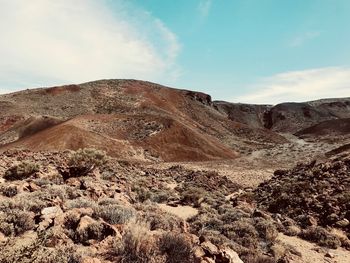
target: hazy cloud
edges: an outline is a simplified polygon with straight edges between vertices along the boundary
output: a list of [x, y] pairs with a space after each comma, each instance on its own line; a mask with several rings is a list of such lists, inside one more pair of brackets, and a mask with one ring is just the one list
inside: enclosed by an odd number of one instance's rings
[[122, 1], [114, 1], [113, 12], [106, 0], [59, 0], [55, 1], [47, 0], [0, 0], [0, 32], [1, 36], [0, 47], [0, 91], [9, 90], [15, 87], [18, 88], [86, 81], [107, 78], [131, 78], [144, 79], [163, 82], [171, 76], [176, 75], [179, 70], [176, 65], [176, 59], [180, 49], [176, 35], [167, 28], [163, 22], [144, 11], [133, 7]]
[[290, 47], [299, 47], [303, 45], [303, 44], [320, 36], [321, 34], [321, 32], [316, 31], [314, 32], [308, 32], [297, 36], [292, 39], [289, 44]]
[[253, 91], [247, 94], [233, 99], [236, 101], [250, 103], [260, 103], [274, 104], [283, 102], [304, 101], [326, 98], [343, 97], [350, 97], [350, 67], [329, 67], [327, 68], [322, 68], [299, 71], [294, 71], [278, 74], [268, 78], [264, 79], [259, 83], [255, 84], [250, 87]]
[[212, 2], [211, 0], [200, 0], [198, 7], [198, 10], [201, 17], [207, 17], [209, 14]]

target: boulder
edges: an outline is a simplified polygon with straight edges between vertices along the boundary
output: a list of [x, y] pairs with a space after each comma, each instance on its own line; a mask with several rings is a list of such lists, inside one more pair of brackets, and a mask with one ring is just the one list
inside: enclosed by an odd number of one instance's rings
[[205, 254], [212, 255], [218, 255], [219, 253], [219, 249], [213, 244], [209, 241], [206, 241], [202, 243], [201, 244], [202, 249], [207, 253]]
[[79, 224], [76, 230], [78, 232], [83, 232], [88, 226], [97, 222], [97, 221], [92, 218], [88, 216], [83, 216], [80, 220]]
[[202, 247], [198, 246], [196, 246], [193, 251], [194, 257], [198, 259], [199, 258], [201, 258], [205, 256], [205, 252]]
[[47, 207], [42, 209], [41, 212], [42, 217], [46, 219], [52, 219], [58, 216], [63, 213], [63, 212], [61, 208], [57, 206], [52, 206], [54, 207]]
[[58, 218], [63, 215], [63, 212], [60, 207], [56, 206], [52, 206], [54, 207], [47, 207], [42, 209], [41, 212], [41, 217], [42, 221], [39, 224], [38, 230], [43, 230], [47, 229], [50, 225], [53, 225], [53, 219]]
[[230, 263], [243, 263], [243, 262], [239, 257], [237, 253], [233, 250], [227, 247], [220, 249], [220, 255], [222, 259], [221, 261], [223, 262]]

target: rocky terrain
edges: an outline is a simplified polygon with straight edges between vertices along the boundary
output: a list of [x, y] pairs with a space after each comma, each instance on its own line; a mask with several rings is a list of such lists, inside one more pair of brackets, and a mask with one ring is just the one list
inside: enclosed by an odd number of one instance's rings
[[350, 252], [349, 196], [350, 192], [350, 98], [330, 99], [301, 103], [284, 103], [276, 105], [252, 105], [213, 101], [209, 95], [198, 92], [175, 89], [148, 82], [132, 80], [102, 80], [83, 84], [28, 90], [0, 96], [0, 262], [81, 262], [85, 263], [132, 262], [233, 262], [349, 262]]

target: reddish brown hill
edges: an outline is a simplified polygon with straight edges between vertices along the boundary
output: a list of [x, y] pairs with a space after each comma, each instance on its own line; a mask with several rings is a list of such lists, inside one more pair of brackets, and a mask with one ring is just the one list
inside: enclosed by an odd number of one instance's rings
[[173, 89], [152, 83], [133, 80], [104, 80], [78, 85], [72, 85], [40, 89], [29, 90], [0, 96], [0, 110], [0, 142], [2, 151], [13, 147], [22, 148], [29, 148], [35, 150], [52, 150], [75, 149], [83, 147], [94, 147], [106, 150], [109, 154], [120, 158], [177, 161], [228, 159], [236, 157], [238, 151], [259, 148], [278, 143], [285, 142], [284, 138], [263, 128], [252, 128], [245, 124], [230, 120], [214, 106], [209, 95], [202, 93], [184, 90]]

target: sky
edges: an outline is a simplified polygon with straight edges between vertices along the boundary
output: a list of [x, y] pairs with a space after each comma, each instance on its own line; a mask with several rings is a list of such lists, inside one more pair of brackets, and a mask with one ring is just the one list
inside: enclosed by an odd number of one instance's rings
[[173, 87], [201, 91], [212, 95], [213, 99], [235, 102], [273, 104], [292, 101], [305, 101], [331, 97], [350, 97], [350, 1], [344, 0], [147, 0], [0, 0], [0, 94], [23, 89], [84, 82], [109, 78], [128, 78], [146, 80]]

